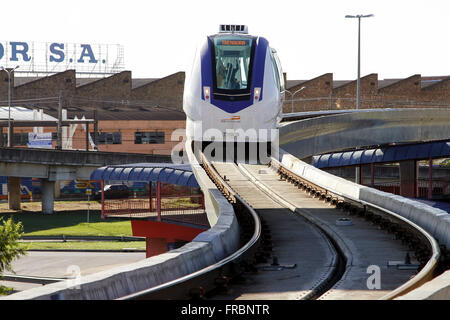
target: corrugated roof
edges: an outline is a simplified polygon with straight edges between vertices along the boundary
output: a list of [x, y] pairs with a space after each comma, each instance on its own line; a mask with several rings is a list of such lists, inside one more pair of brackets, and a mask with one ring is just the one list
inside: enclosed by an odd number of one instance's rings
[[159, 80], [159, 78], [139, 78], [135, 79], [132, 79], [132, 89], [134, 89], [148, 84], [157, 80]]
[[318, 168], [326, 168], [359, 165], [374, 163], [384, 163], [397, 162], [407, 160], [423, 160], [431, 158], [440, 158], [450, 156], [450, 141], [442, 141], [438, 142], [434, 142], [406, 145], [393, 146], [375, 149], [360, 150], [327, 154], [313, 157], [313, 165]]
[[[134, 108], [134, 110], [130, 108], [119, 111], [106, 111], [99, 108], [98, 111], [98, 120], [102, 121], [113, 120], [178, 120], [182, 121], [186, 119], [185, 113], [181, 109], [180, 111], [174, 110], [170, 110], [163, 108], [154, 107], [154, 110], [139, 110], [138, 108]], [[83, 115], [87, 118], [93, 119], [93, 109], [89, 110], [85, 109], [87, 110], [81, 111], [76, 111], [68, 110], [68, 118], [72, 119], [76, 116], [80, 119]], [[48, 112], [51, 114], [57, 115], [57, 111]], [[121, 110], [118, 107], [117, 110]]]
[[151, 163], [138, 163], [136, 164], [119, 165], [102, 167], [93, 171], [90, 178], [91, 180], [118, 181], [140, 181], [144, 182], [151, 181], [157, 181], [172, 184], [196, 188], [200, 188], [189, 164]]
[[[22, 107], [11, 106], [10, 111], [11, 119], [16, 120], [22, 120], [20, 121], [27, 120], [35, 120], [33, 117], [33, 110], [28, 108]], [[0, 109], [0, 119], [8, 119], [8, 106], [1, 106]], [[55, 121], [58, 119], [44, 113], [43, 116], [43, 120], [50, 120]], [[39, 113], [37, 113], [37, 117], [39, 117]]]

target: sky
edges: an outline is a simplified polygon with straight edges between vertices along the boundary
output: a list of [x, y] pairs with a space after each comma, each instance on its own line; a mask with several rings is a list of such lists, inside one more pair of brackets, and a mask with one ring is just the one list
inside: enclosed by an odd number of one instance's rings
[[263, 0], [189, 0], [146, 0], [110, 1], [90, 0], [65, 1], [45, 0], [35, 1], [24, 0], [20, 1], [6, 1], [2, 6], [2, 18], [1, 41], [22, 41], [103, 44], [120, 44], [124, 46], [125, 70], [131, 70], [133, 78], [160, 78], [176, 72], [189, 70], [199, 39], [218, 32], [219, 24], [247, 24], [250, 34], [265, 37], [277, 51], [288, 80], [306, 80], [331, 72], [335, 80], [351, 80], [357, 77], [357, 44], [358, 28], [357, 19], [347, 19], [344, 15], [374, 14], [374, 17], [361, 19], [361, 76], [378, 72], [378, 79], [403, 78], [416, 74], [424, 76], [437, 76], [450, 75], [450, 0], [444, 0], [357, 0], [317, 0], [313, 1]]

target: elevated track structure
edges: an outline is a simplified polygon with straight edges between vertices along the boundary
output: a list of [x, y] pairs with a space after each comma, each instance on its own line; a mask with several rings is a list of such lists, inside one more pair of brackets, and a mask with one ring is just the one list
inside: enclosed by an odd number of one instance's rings
[[[450, 220], [447, 213], [413, 201], [356, 184], [317, 169], [302, 160], [317, 154], [353, 147], [373, 146], [386, 143], [443, 140], [449, 137], [450, 111], [438, 109], [430, 111], [406, 109], [342, 114], [287, 122], [280, 127], [280, 156], [271, 159], [269, 168], [241, 164], [210, 162], [207, 157], [196, 158], [188, 141], [186, 150], [193, 171], [205, 197], [205, 206], [211, 228], [197, 236], [192, 242], [180, 248], [126, 267], [114, 269], [81, 278], [76, 288], [68, 287], [66, 283], [60, 282], [8, 296], [6, 299], [116, 299], [192, 298], [207, 297], [215, 292], [218, 298], [238, 275], [254, 283], [264, 281], [247, 275], [261, 268], [278, 270], [294, 280], [309, 273], [295, 274], [296, 267], [301, 266], [300, 261], [284, 260], [282, 244], [293, 241], [279, 237], [283, 230], [278, 230], [277, 221], [286, 220], [288, 225], [300, 224], [318, 239], [332, 238], [330, 242], [321, 242], [322, 251], [327, 253], [318, 256], [332, 261], [327, 268], [318, 271], [313, 285], [306, 282], [298, 286], [300, 292], [282, 298], [311, 298], [332, 299], [349, 298], [386, 299], [403, 298], [420, 291], [422, 285], [434, 277], [450, 247]], [[391, 276], [386, 292], [374, 290], [372, 294], [351, 296], [351, 292], [362, 291], [368, 276], [362, 276], [369, 266], [400, 259], [405, 252], [414, 254], [410, 267], [415, 265], [418, 269], [403, 278]], [[377, 228], [379, 237], [384, 236], [398, 238], [387, 245], [396, 254], [377, 260], [365, 257], [351, 231], [359, 228], [364, 234]], [[440, 285], [434, 292], [445, 292], [447, 284], [438, 278]], [[375, 241], [368, 248], [382, 248], [381, 241]], [[339, 273], [332, 270], [339, 265], [346, 265]], [[433, 292], [428, 292], [422, 299], [433, 297]], [[245, 291], [235, 298], [245, 299]], [[363, 226], [362, 217], [371, 222]], [[354, 226], [341, 225], [351, 220]], [[343, 263], [337, 263], [337, 256], [341, 256]], [[304, 191], [317, 199], [308, 198]], [[327, 201], [325, 207], [318, 199]], [[265, 202], [257, 204], [263, 196]], [[330, 243], [339, 249], [333, 250]], [[167, 270], [162, 275], [158, 270]], [[342, 274], [336, 278], [331, 275]], [[256, 193], [262, 196], [254, 198]]]

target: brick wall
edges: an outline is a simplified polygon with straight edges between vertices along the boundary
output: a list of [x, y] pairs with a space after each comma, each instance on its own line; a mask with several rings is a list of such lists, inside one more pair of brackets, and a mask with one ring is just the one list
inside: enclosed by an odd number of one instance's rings
[[75, 98], [79, 98], [81, 99], [88, 98], [102, 100], [130, 100], [132, 82], [131, 75], [131, 71], [124, 71], [106, 78], [102, 79], [80, 86], [76, 87], [76, 92]]
[[[41, 78], [18, 86], [14, 86], [14, 75], [12, 79], [12, 100], [23, 99], [35, 99], [51, 97], [58, 97], [61, 91], [64, 95], [64, 101], [63, 106], [71, 111], [92, 109], [96, 107], [113, 108], [123, 110], [125, 106], [135, 105], [144, 108], [155, 106], [182, 109], [182, 105], [185, 73], [179, 72], [132, 89], [132, 75], [130, 71], [126, 71], [76, 87], [77, 78], [73, 69], [50, 76]], [[417, 74], [405, 79], [379, 80], [376, 73], [361, 77], [361, 108], [394, 107], [441, 107], [450, 106], [450, 77], [423, 77]], [[332, 73], [327, 73], [309, 80], [297, 81], [295, 86], [287, 88], [292, 94], [305, 85], [305, 90], [296, 93], [294, 99], [294, 111], [305, 111], [356, 108], [356, 80], [343, 82], [335, 81]], [[51, 101], [20, 103], [21, 106], [42, 108], [47, 112], [56, 110], [58, 103], [56, 99]], [[0, 100], [6, 105], [8, 89], [8, 77], [6, 71], [0, 71]], [[283, 111], [290, 112], [292, 107], [291, 100], [291, 94], [286, 93]]]
[[[76, 81], [75, 74], [75, 70], [67, 70], [67, 71], [35, 80], [15, 87], [14, 90], [14, 99], [20, 100], [27, 99], [41, 98], [58, 97], [61, 91], [68, 98], [74, 97]], [[40, 103], [36, 100], [32, 105], [45, 107], [46, 103]]]
[[[8, 94], [8, 84], [9, 86], [8, 80], [9, 82], [8, 74], [6, 71], [2, 70], [1, 72], [0, 70], [0, 99], [1, 101], [5, 101], [5, 105], [7, 104]], [[10, 79], [12, 92], [11, 98], [13, 99], [14, 98], [13, 94], [14, 86], [14, 75], [12, 74]]]
[[[360, 78], [360, 86], [361, 108], [383, 108], [406, 107], [450, 107], [450, 77], [445, 78], [439, 77], [422, 77], [419, 74], [413, 75], [405, 79], [378, 80], [378, 74], [370, 74]], [[332, 90], [328, 84], [333, 82], [333, 74], [325, 74], [311, 80], [303, 82], [287, 89], [293, 93], [304, 85], [306, 88], [294, 96], [294, 111], [330, 110], [349, 109], [356, 108], [357, 81], [355, 80], [342, 83], [335, 81]], [[290, 112], [291, 108], [290, 99], [290, 94], [286, 94], [286, 100], [283, 107], [284, 112]]]
[[[285, 94], [285, 102], [283, 106], [283, 112], [291, 112], [292, 108], [295, 112], [316, 110], [323, 106], [327, 101], [331, 93], [333, 81], [333, 73], [328, 73], [310, 80], [302, 82], [288, 89], [290, 93]], [[303, 90], [299, 91], [302, 87], [306, 87]]]
[[185, 72], [179, 72], [157, 80], [136, 88], [132, 90], [131, 96], [132, 100], [139, 101], [146, 101], [146, 103], [168, 107], [173, 108], [182, 109], [183, 93], [184, 88]]

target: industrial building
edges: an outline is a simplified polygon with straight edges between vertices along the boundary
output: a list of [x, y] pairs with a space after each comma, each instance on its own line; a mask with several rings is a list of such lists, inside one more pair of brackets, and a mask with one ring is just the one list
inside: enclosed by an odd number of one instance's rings
[[[44, 114], [57, 120], [59, 104], [65, 110], [64, 115], [67, 119], [97, 119], [97, 126], [88, 125], [92, 140], [87, 146], [86, 126], [80, 124], [74, 129], [67, 128], [63, 135], [71, 137], [70, 147], [76, 149], [93, 149], [95, 144], [100, 151], [113, 151], [154, 154], [171, 154], [173, 148], [181, 139], [179, 134], [172, 138], [172, 134], [184, 130], [186, 117], [182, 109], [184, 78], [184, 72], [178, 72], [159, 79], [133, 79], [131, 71], [125, 71], [102, 78], [81, 78], [74, 69], [42, 77], [28, 77], [13, 73], [9, 80], [7, 72], [2, 70], [0, 74], [0, 106], [8, 107], [8, 89], [10, 89], [12, 106], [43, 110]], [[377, 74], [370, 74], [361, 78], [361, 108], [424, 107], [450, 107], [450, 76], [423, 77], [419, 75], [414, 75], [405, 79], [391, 79], [379, 80]], [[283, 112], [348, 109], [356, 107], [356, 80], [334, 80], [331, 72], [309, 80], [289, 80], [285, 73], [286, 93]], [[14, 146], [27, 146], [29, 133], [37, 130], [30, 127], [20, 127], [13, 124]], [[42, 128], [41, 132], [53, 132], [53, 140], [52, 147], [56, 146], [57, 130], [54, 126]], [[5, 107], [3, 108], [1, 124], [4, 136], [7, 132]], [[95, 128], [99, 134], [94, 135]]]

